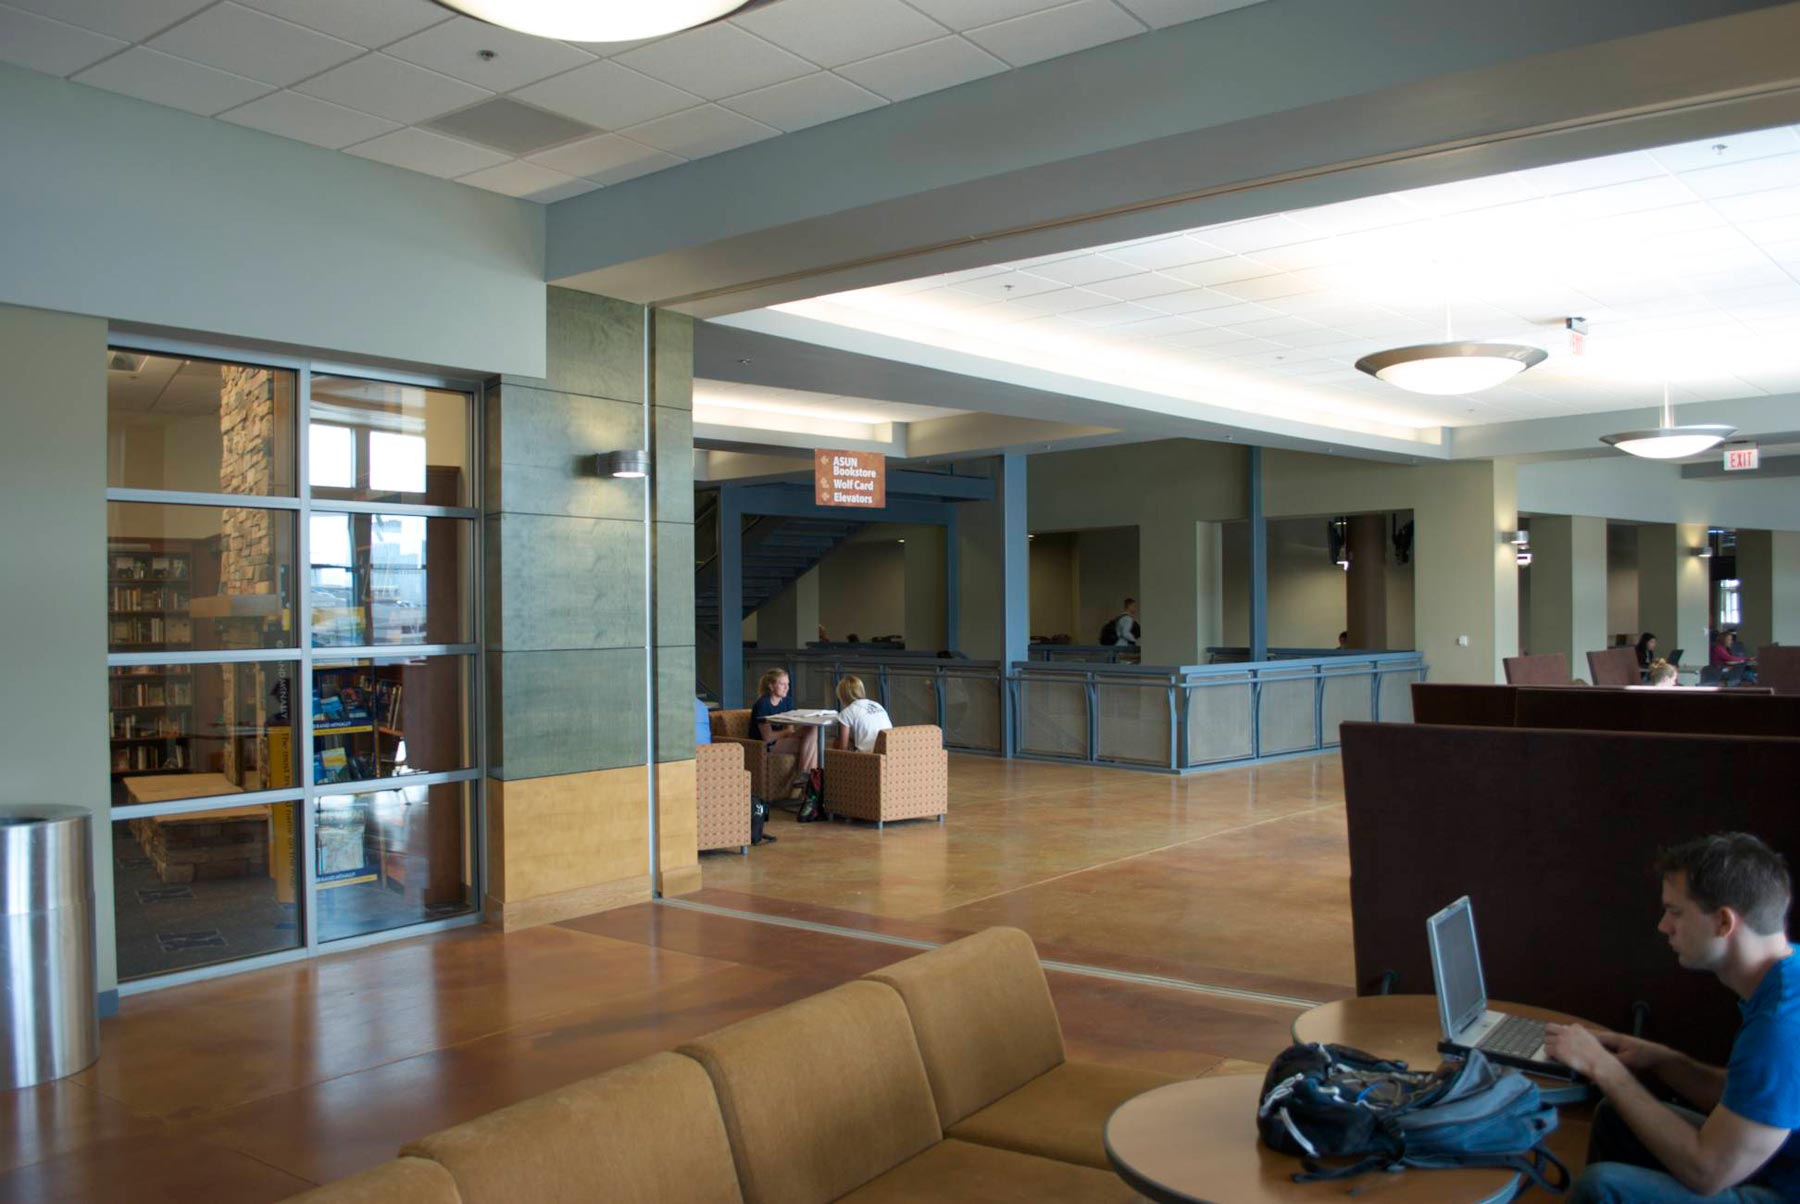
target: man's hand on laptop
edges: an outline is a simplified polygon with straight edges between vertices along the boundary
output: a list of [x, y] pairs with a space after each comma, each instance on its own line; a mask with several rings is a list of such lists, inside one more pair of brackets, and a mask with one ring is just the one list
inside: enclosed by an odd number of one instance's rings
[[1635, 1073], [1651, 1073], [1670, 1051], [1665, 1046], [1623, 1034], [1607, 1031], [1595, 1032], [1578, 1025], [1552, 1024], [1545, 1025], [1545, 1050], [1547, 1055], [1590, 1079], [1600, 1080], [1602, 1068], [1613, 1063]]

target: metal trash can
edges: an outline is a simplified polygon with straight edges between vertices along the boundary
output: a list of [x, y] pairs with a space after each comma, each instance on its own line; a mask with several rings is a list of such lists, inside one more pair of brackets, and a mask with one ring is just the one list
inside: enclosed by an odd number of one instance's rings
[[0, 1089], [20, 1088], [70, 1075], [92, 1064], [98, 1057], [99, 1039], [96, 994], [94, 891], [92, 869], [92, 817], [86, 808], [60, 805], [0, 805], [0, 974]]

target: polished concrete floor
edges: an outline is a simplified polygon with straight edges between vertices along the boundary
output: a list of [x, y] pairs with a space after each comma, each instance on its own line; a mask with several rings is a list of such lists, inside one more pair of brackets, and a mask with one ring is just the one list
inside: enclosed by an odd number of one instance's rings
[[1030, 930], [1044, 958], [1177, 979], [1224, 990], [1200, 990], [1063, 971], [1050, 975], [1072, 1057], [1190, 1074], [1252, 1072], [1285, 1045], [1297, 1006], [1256, 996], [1328, 999], [1351, 991], [1346, 854], [1338, 762], [1332, 755], [1178, 779], [1121, 771], [955, 757], [950, 822], [872, 826], [774, 821], [778, 844], [703, 858], [705, 909], [647, 904], [508, 935], [480, 927], [128, 998], [119, 1017], [104, 1022], [102, 1061], [64, 1082], [0, 1095], [0, 1201], [270, 1201], [389, 1158], [403, 1141], [664, 1048], [913, 954], [906, 946], [718, 914], [714, 907], [757, 911], [817, 924], [936, 941], [999, 922]]

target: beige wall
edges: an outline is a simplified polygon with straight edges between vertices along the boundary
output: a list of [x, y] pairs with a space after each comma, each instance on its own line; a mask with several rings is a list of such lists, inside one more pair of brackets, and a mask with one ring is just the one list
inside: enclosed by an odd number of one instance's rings
[[936, 651], [947, 646], [946, 559], [946, 529], [935, 525], [909, 526], [905, 537], [903, 568], [904, 578], [904, 618], [902, 631], [907, 649]]
[[1684, 664], [1703, 664], [1710, 629], [1708, 568], [1710, 562], [1692, 554], [1706, 544], [1707, 528], [1701, 524], [1644, 524], [1637, 528], [1639, 622], [1656, 635], [1660, 652], [1684, 649]]
[[102, 320], [0, 305], [0, 412], [7, 414], [7, 437], [0, 445], [0, 480], [5, 482], [10, 514], [0, 528], [0, 615], [0, 658], [8, 668], [0, 681], [0, 762], [0, 803], [63, 803], [90, 808], [95, 814], [93, 831], [99, 990], [116, 988], [107, 723], [105, 576], [106, 325]]
[[1067, 532], [1048, 532], [1033, 535], [1030, 541], [1030, 631], [1034, 639], [1066, 635], [1075, 643], [1086, 643], [1075, 620], [1079, 610], [1079, 593], [1076, 580], [1075, 534]]
[[893, 526], [883, 524], [839, 546], [820, 562], [819, 619], [834, 640], [846, 640], [853, 632], [865, 641], [884, 635], [903, 635], [906, 621], [906, 555]]
[[[1278, 647], [1333, 647], [1346, 622], [1346, 573], [1330, 560], [1324, 515], [1299, 519], [1278, 519], [1268, 523], [1270, 645]], [[1249, 575], [1248, 524], [1226, 524], [1223, 644], [1240, 647], [1248, 645]], [[1384, 595], [1386, 606], [1386, 649], [1413, 648], [1413, 566], [1395, 564], [1390, 544], [1384, 550]]]
[[1737, 531], [1737, 571], [1741, 584], [1742, 622], [1740, 632], [1746, 645], [1753, 650], [1771, 642], [1787, 645], [1800, 643], [1800, 532], [1741, 530]]
[[1528, 604], [1521, 604], [1524, 630], [1520, 645], [1533, 654], [1563, 654], [1573, 677], [1588, 677], [1584, 653], [1605, 648], [1611, 643], [1608, 622], [1607, 522], [1602, 517], [1538, 515], [1529, 520], [1533, 563], [1521, 575], [1522, 599], [1529, 584]]
[[[1095, 645], [1106, 622], [1121, 613], [1124, 597], [1141, 597], [1141, 542], [1139, 529], [1134, 526], [1074, 531], [1075, 617], [1072, 639], [1077, 644]], [[1148, 620], [1141, 607], [1140, 619]]]
[[1630, 634], [1634, 643], [1641, 631], [1638, 614], [1637, 538], [1635, 526], [1621, 523], [1609, 523], [1607, 537], [1607, 645], [1617, 634]]

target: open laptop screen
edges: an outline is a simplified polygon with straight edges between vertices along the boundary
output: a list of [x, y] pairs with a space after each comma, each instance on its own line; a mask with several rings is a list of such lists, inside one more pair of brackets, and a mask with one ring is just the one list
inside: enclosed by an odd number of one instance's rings
[[1477, 946], [1470, 900], [1465, 896], [1430, 918], [1428, 928], [1441, 1018], [1445, 1038], [1453, 1038], [1485, 1012], [1487, 1000]]

